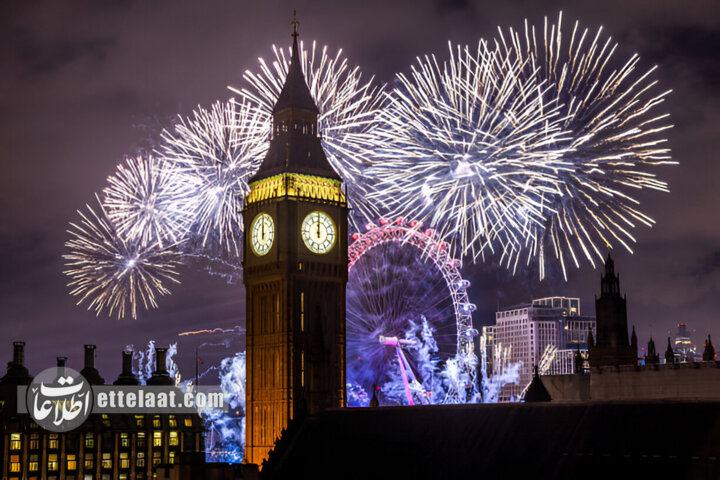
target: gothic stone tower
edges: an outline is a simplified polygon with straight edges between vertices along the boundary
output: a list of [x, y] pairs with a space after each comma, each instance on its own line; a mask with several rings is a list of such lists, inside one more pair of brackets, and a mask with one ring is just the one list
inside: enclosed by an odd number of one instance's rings
[[273, 131], [269, 150], [258, 172], [249, 182], [250, 192], [246, 198], [243, 213], [245, 238], [243, 267], [246, 293], [247, 359], [246, 448], [246, 462], [260, 464], [290, 420], [302, 415], [345, 405], [345, 295], [347, 279], [347, 205], [340, 178], [329, 163], [323, 151], [317, 129], [318, 110], [302, 74], [297, 41], [297, 22], [295, 28], [291, 63], [285, 83], [273, 111]]
[[589, 362], [591, 367], [614, 365], [637, 365], [637, 339], [633, 328], [631, 341], [628, 340], [627, 311], [626, 297], [620, 294], [619, 283], [619, 276], [614, 271], [614, 262], [609, 253], [605, 265], [605, 273], [601, 277], [601, 295], [595, 299], [596, 308], [597, 338], [595, 343], [591, 335], [589, 339]]

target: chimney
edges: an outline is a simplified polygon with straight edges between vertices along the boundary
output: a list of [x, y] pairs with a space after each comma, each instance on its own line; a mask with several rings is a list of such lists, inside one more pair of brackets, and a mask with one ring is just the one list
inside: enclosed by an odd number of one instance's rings
[[133, 351], [122, 351], [122, 371], [117, 380], [112, 384], [117, 385], [139, 385], [139, 381], [132, 371]]
[[147, 385], [163, 385], [170, 386], [174, 385], [174, 379], [170, 377], [166, 367], [166, 358], [167, 348], [161, 348], [155, 348], [155, 354], [156, 361], [155, 370], [151, 377], [147, 381]]
[[13, 356], [13, 363], [17, 365], [24, 365], [24, 351], [25, 341], [16, 341], [12, 343], [14, 347]]
[[7, 374], [0, 378], [0, 384], [25, 385], [29, 385], [32, 380], [27, 369], [24, 365], [24, 350], [25, 342], [21, 341], [13, 341], [13, 360], [7, 363]]
[[122, 351], [122, 375], [133, 375], [132, 368], [132, 363], [133, 351]]
[[95, 353], [96, 345], [89, 345], [87, 344], [84, 346], [85, 350], [85, 357], [84, 366], [86, 369], [95, 367], [94, 363], [95, 357]]
[[68, 357], [56, 357], [57, 365], [57, 379], [58, 379], [65, 376], [65, 369], [67, 358]]
[[167, 348], [161, 347], [156, 348], [156, 364], [155, 373], [160, 375], [164, 374], [167, 375], [168, 373], [166, 367], [166, 356]]

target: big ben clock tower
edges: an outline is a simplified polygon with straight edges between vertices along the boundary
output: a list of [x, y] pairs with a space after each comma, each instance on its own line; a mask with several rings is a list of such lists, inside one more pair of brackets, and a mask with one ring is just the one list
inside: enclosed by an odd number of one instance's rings
[[317, 130], [318, 110], [302, 73], [297, 42], [297, 21], [294, 22], [292, 57], [285, 83], [273, 111], [273, 132], [269, 150], [258, 172], [250, 181], [243, 212], [245, 238], [243, 267], [246, 292], [247, 368], [246, 403], [246, 462], [260, 464], [290, 420], [306, 413], [315, 413], [327, 408], [345, 406], [345, 292], [347, 280], [347, 205], [340, 178], [325, 156]]

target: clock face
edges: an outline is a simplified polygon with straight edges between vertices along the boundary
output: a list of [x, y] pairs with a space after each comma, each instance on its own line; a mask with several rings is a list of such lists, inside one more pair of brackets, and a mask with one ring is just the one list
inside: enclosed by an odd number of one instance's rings
[[260, 213], [253, 221], [251, 225], [251, 239], [250, 244], [253, 252], [259, 256], [267, 254], [273, 244], [275, 233], [274, 223], [272, 217], [266, 213]]
[[326, 213], [319, 211], [313, 211], [304, 218], [301, 228], [301, 233], [305, 244], [309, 250], [315, 253], [322, 254], [329, 252], [333, 247], [335, 243], [337, 235], [335, 225], [331, 218]]

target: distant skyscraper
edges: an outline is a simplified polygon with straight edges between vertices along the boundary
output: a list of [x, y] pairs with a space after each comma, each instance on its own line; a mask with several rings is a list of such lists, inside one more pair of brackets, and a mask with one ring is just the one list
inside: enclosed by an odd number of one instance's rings
[[519, 385], [506, 385], [501, 392], [500, 400], [508, 400], [519, 395], [532, 379], [534, 366], [539, 364], [548, 346], [556, 347], [557, 352], [548, 372], [554, 374], [570, 374], [574, 372], [574, 358], [577, 352], [587, 356], [587, 339], [590, 332], [595, 330], [595, 322], [593, 317], [580, 317], [580, 298], [554, 297], [535, 299], [530, 303], [502, 309], [496, 312], [496, 325], [484, 327], [483, 332], [487, 340], [488, 358], [492, 359], [492, 352], [494, 348], [509, 349], [508, 363], [522, 362]]
[[675, 338], [674, 349], [676, 362], [681, 362], [698, 361], [699, 358], [696, 347], [692, 342], [691, 337], [691, 333], [685, 322], [677, 323], [677, 332]]

